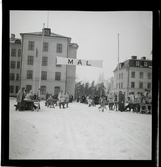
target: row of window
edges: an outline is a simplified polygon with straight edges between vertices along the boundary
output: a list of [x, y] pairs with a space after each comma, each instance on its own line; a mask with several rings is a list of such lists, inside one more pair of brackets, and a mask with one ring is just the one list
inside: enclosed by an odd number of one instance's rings
[[[142, 79], [144, 78], [144, 72], [140, 72], [139, 74], [139, 78]], [[152, 78], [152, 74], [150, 73], [151, 72], [147, 73], [147, 78], [150, 79]], [[131, 78], [135, 78], [135, 75], [136, 73], [132, 71], [131, 74]], [[123, 73], [120, 73], [119, 75], [119, 79], [123, 79]], [[118, 80], [118, 76], [117, 74], [117, 78]]]
[[[27, 77], [25, 78], [29, 79], [33, 79], [33, 71], [31, 70], [27, 70]], [[41, 80], [47, 80], [47, 71], [41, 71]], [[61, 79], [61, 72], [55, 72], [55, 79], [56, 81], [60, 81]]]
[[[29, 79], [33, 79], [33, 71], [31, 70], [27, 70], [27, 77], [25, 78]], [[47, 71], [42, 71], [41, 74], [41, 80], [47, 80]], [[56, 81], [60, 81], [61, 79], [61, 72], [55, 72], [55, 79]], [[15, 80], [15, 73], [10, 73], [10, 80]], [[20, 74], [16, 74], [16, 81], [19, 81], [20, 77]]]
[[[35, 42], [33, 41], [29, 41], [28, 46], [28, 50], [30, 50], [34, 51], [35, 49]], [[63, 51], [63, 45], [59, 43], [58, 43], [56, 47], [56, 52], [58, 53], [62, 53]], [[49, 43], [45, 42], [43, 42], [43, 50], [44, 52], [48, 52], [49, 50]]]
[[[15, 69], [16, 67], [16, 61], [11, 61], [10, 63], [10, 67], [11, 69]], [[17, 69], [20, 69], [20, 61], [17, 61]]]
[[10, 93], [18, 93], [19, 89], [19, 86], [16, 86], [10, 85], [10, 90], [9, 88]]
[[15, 79], [15, 74], [16, 76], [16, 81], [19, 81], [20, 79], [20, 74], [16, 73], [18, 74], [12, 73], [10, 73], [10, 80], [14, 81]]
[[[33, 61], [34, 57], [32, 56], [28, 56], [27, 65], [34, 65], [34, 59]], [[42, 66], [48, 66], [48, 57], [42, 57]], [[11, 61], [10, 63], [10, 67], [11, 69], [15, 69], [16, 67], [16, 61]], [[21, 68], [20, 67], [20, 61], [17, 61], [17, 69]], [[56, 64], [56, 67], [61, 67], [61, 65]]]
[[[27, 63], [27, 65], [34, 65], [34, 56], [28, 56]], [[48, 57], [42, 57], [42, 66], [48, 66]], [[61, 65], [56, 64], [56, 67], [61, 67]]]
[[[19, 89], [19, 86], [16, 86], [10, 85], [10, 93], [18, 93]], [[40, 88], [40, 94], [42, 95], [46, 95], [47, 91], [46, 90], [46, 86], [43, 86], [43, 84]], [[59, 86], [55, 86], [54, 89], [54, 94], [57, 95], [60, 91], [60, 87]], [[28, 93], [31, 89], [32, 91], [32, 85], [26, 85], [26, 90]]]
[[[123, 82], [120, 83], [118, 84], [117, 82], [116, 87], [117, 89], [119, 85], [119, 88], [123, 88]], [[135, 82], [131, 82], [131, 88], [135, 88]], [[143, 82], [139, 82], [139, 88], [143, 88]], [[147, 89], [151, 89], [151, 83], [147, 83]]]
[[[144, 78], [144, 72], [140, 72], [139, 74], [139, 78], [142, 79]], [[150, 79], [151, 79], [152, 75], [150, 72], [148, 73], [147, 74], [147, 78]], [[131, 74], [131, 78], [135, 78], [135, 72], [132, 71]]]
[[143, 64], [144, 67], [148, 67], [148, 62], [143, 62], [142, 64], [142, 60], [140, 64], [140, 61], [136, 61], [135, 63], [137, 63], [135, 65], [139, 67], [139, 66]]
[[16, 49], [12, 48], [11, 51], [11, 57], [16, 57], [17, 52], [16, 54], [17, 50], [18, 52], [18, 57], [21, 57], [21, 49]]

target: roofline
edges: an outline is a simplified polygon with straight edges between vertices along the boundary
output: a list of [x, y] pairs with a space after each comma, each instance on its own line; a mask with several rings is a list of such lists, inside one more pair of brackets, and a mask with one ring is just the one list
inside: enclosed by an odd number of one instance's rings
[[[41, 35], [42, 32], [32, 32], [34, 33], [30, 32], [32, 33], [20, 33], [21, 38], [23, 35], [29, 35], [38, 36], [42, 36], [42, 33]], [[66, 38], [70, 40], [71, 40], [71, 37], [68, 37], [57, 34], [51, 32], [51, 34], [56, 34], [54, 35], [48, 35], [50, 36], [46, 35], [44, 36], [51, 37], [55, 37], [62, 38]], [[36, 34], [37, 33], [39, 34]]]

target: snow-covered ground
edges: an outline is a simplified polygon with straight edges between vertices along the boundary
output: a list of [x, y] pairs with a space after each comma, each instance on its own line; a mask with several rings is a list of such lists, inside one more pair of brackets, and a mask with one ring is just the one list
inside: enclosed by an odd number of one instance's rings
[[24, 112], [15, 111], [14, 106], [17, 102], [13, 98], [10, 102], [10, 149], [9, 151], [10, 159], [106, 159], [143, 160], [151, 160], [151, 144], [152, 134], [151, 136], [152, 128], [152, 115], [140, 114], [129, 112], [119, 112], [106, 110], [103, 112], [98, 111], [98, 107], [88, 107], [87, 105], [74, 102], [69, 104], [69, 108], [65, 109], [59, 109], [59, 107], [53, 108], [47, 108], [44, 101], [41, 101], [41, 109], [39, 112], [35, 111], [22, 111]]

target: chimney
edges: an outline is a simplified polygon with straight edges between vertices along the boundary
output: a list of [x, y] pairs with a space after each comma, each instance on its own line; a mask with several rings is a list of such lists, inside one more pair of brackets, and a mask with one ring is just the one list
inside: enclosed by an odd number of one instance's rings
[[11, 34], [11, 40], [14, 40], [15, 38], [15, 34]]
[[141, 60], [146, 60], [146, 57], [141, 57]]
[[44, 36], [50, 36], [51, 32], [51, 29], [49, 28], [43, 28], [42, 31], [44, 34]]
[[132, 58], [133, 60], [138, 58], [136, 57], [138, 56], [131, 56], [131, 60]]

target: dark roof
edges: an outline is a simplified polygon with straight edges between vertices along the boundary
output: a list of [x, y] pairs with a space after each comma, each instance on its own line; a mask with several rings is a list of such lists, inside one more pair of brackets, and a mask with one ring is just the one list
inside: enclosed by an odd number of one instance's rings
[[[152, 60], [142, 59], [129, 59], [123, 62], [118, 63], [121, 64], [121, 68], [119, 68], [120, 69], [127, 69], [129, 67], [133, 67], [140, 68], [138, 67], [143, 68], [152, 68]], [[140, 65], [138, 66], [135, 65], [137, 64], [133, 63], [137, 61], [142, 62], [149, 62], [147, 67], [144, 67], [140, 62]], [[119, 65], [117, 65], [113, 72], [117, 71], [118, 69], [118, 66]]]

